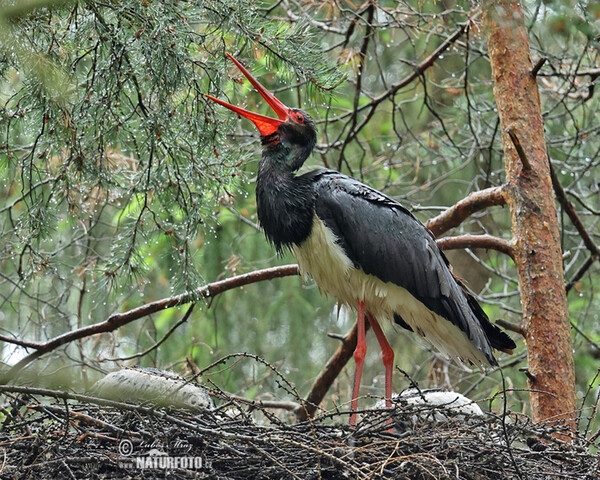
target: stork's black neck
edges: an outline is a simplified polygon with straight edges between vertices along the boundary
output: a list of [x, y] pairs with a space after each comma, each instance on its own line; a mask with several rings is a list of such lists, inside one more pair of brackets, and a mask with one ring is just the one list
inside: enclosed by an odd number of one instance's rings
[[[279, 142], [267, 143], [263, 141], [265, 147], [259, 168], [256, 192], [258, 217], [267, 238], [275, 247], [278, 252], [285, 248], [289, 248], [294, 244], [299, 245], [310, 235], [313, 223], [314, 209], [314, 190], [312, 184], [312, 174], [296, 176], [294, 172], [300, 167], [306, 158], [304, 154]], [[300, 153], [305, 158], [299, 158]]]

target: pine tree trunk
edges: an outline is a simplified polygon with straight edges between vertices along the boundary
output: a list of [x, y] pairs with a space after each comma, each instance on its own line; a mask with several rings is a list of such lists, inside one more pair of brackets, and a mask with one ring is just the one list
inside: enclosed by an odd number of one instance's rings
[[521, 3], [505, 0], [484, 2], [484, 24], [486, 31], [496, 101], [503, 130], [503, 146], [508, 186], [506, 200], [511, 212], [515, 262], [518, 270], [525, 338], [527, 346], [531, 410], [534, 421], [555, 420], [575, 429], [575, 410], [576, 406], [574, 366], [569, 316], [565, 291], [558, 219], [554, 199], [544, 136], [539, 94], [529, 55], [529, 43]]

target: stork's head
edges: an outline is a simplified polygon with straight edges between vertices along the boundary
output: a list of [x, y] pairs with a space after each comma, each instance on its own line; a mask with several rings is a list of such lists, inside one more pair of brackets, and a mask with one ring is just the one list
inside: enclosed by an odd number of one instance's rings
[[273, 160], [282, 161], [293, 171], [300, 168], [315, 146], [316, 140], [316, 130], [314, 122], [310, 116], [302, 110], [288, 107], [280, 101], [254, 78], [244, 66], [228, 53], [229, 57], [264, 98], [274, 111], [278, 118], [274, 118], [251, 112], [218, 99], [209, 95], [204, 95], [208, 98], [252, 121], [260, 132], [263, 146], [265, 150], [265, 157], [269, 160], [271, 151]]

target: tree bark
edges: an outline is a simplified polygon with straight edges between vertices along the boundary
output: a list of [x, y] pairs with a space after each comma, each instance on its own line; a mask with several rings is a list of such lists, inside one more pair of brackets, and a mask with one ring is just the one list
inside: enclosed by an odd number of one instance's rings
[[566, 297], [559, 230], [544, 136], [539, 94], [529, 55], [529, 44], [521, 3], [506, 0], [488, 1], [484, 3], [484, 24], [486, 31], [496, 101], [503, 130], [503, 146], [508, 187], [503, 191], [511, 213], [513, 237], [513, 256], [518, 272], [523, 314], [523, 330], [527, 346], [531, 411], [534, 421], [552, 420], [574, 429], [576, 403], [574, 366], [569, 317]]

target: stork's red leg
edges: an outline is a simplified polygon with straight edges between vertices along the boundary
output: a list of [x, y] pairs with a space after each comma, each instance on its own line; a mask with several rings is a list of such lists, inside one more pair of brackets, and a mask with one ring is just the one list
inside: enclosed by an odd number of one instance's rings
[[[352, 412], [356, 412], [358, 404], [358, 399], [360, 387], [360, 383], [364, 361], [366, 354], [365, 316], [364, 303], [365, 302], [357, 299], [358, 307], [357, 332], [357, 344], [354, 353], [355, 371], [351, 407]], [[350, 426], [354, 428], [356, 424], [356, 413], [352, 413], [350, 417]]]
[[383, 363], [385, 368], [385, 393], [386, 407], [391, 407], [392, 387], [393, 364], [394, 358], [394, 353], [385, 336], [377, 320], [372, 315], [367, 314], [369, 322], [376, 336], [381, 348], [382, 352]]

